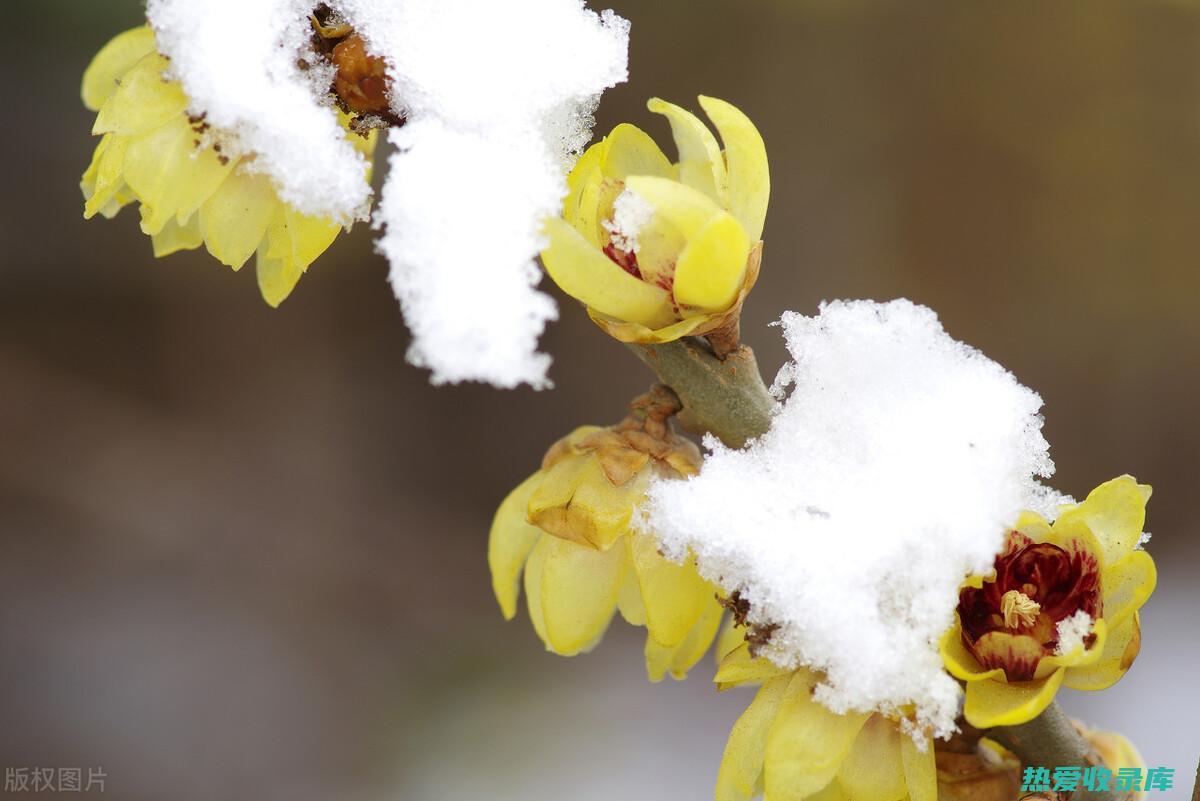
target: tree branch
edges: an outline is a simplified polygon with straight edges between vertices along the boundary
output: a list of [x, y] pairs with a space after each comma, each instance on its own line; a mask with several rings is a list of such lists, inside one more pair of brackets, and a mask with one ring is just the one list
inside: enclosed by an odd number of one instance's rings
[[[1101, 763], [1090, 746], [1056, 702], [1052, 702], [1040, 715], [1027, 723], [993, 728], [984, 732], [985, 736], [999, 743], [1015, 754], [1024, 766], [1053, 768], [1057, 766], [1087, 766]], [[1114, 791], [1100, 792], [1090, 791], [1081, 785], [1071, 795], [1072, 801], [1114, 801], [1125, 798], [1125, 794]]]
[[658, 375], [659, 379], [674, 390], [684, 405], [678, 419], [685, 429], [694, 433], [711, 432], [729, 447], [740, 448], [749, 440], [768, 431], [775, 402], [762, 380], [753, 351], [743, 344], [719, 360], [704, 341], [694, 338], [686, 338], [663, 344], [649, 345], [630, 344], [631, 350]]

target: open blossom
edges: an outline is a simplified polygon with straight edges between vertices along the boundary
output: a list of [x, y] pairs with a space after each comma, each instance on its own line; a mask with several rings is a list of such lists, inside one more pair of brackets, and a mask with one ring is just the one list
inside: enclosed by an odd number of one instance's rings
[[735, 322], [742, 300], [756, 281], [761, 253], [761, 236], [769, 194], [769, 173], [765, 148], [758, 130], [741, 111], [721, 100], [701, 96], [700, 103], [724, 140], [724, 153], [710, 129], [688, 110], [654, 98], [648, 107], [669, 119], [680, 159], [673, 164], [648, 135], [633, 125], [623, 124], [585, 152], [569, 176], [562, 217], [547, 222], [549, 244], [541, 256], [549, 274], [563, 290], [586, 304], [593, 320], [615, 338], [629, 342], [666, 342], [683, 336], [707, 334]]
[[747, 801], [761, 791], [769, 801], [798, 801], [802, 799], [870, 801], [937, 801], [938, 779], [932, 738], [925, 737], [919, 746], [898, 720], [881, 714], [867, 712], [835, 713], [813, 698], [821, 677], [806, 668], [786, 670], [764, 658], [753, 656], [749, 644], [742, 644], [725, 654], [715, 680], [720, 688], [746, 684], [762, 684], [752, 702], [734, 725], [727, 742], [717, 779], [716, 801]]
[[[156, 258], [204, 245], [215, 258], [237, 271], [255, 254], [260, 293], [274, 307], [289, 295], [308, 266], [329, 247], [342, 229], [340, 222], [302, 214], [280, 199], [269, 177], [254, 169], [255, 154], [239, 152], [237, 138], [209, 126], [203, 113], [190, 108], [190, 100], [179, 83], [166, 77], [170, 62], [157, 51], [154, 32], [147, 25], [120, 34], [101, 49], [85, 72], [82, 89], [84, 105], [98, 113], [92, 133], [102, 136], [80, 185], [85, 198], [85, 219], [98, 214], [110, 218], [133, 201], [140, 203], [142, 232], [151, 237]], [[374, 130], [364, 135], [345, 133], [365, 159], [372, 156], [376, 140]], [[346, 127], [351, 117], [330, 108]]]
[[645, 658], [650, 679], [658, 681], [668, 672], [679, 678], [706, 653], [717, 632], [722, 614], [713, 586], [699, 575], [691, 561], [680, 564], [664, 558], [650, 533], [630, 530], [631, 519], [652, 477], [679, 478], [697, 474], [701, 456], [694, 444], [672, 433], [666, 418], [678, 410], [678, 401], [668, 391], [658, 390], [634, 403], [631, 417], [614, 427], [583, 426], [554, 445], [546, 455], [541, 469], [516, 488], [501, 504], [490, 531], [488, 559], [495, 593], [506, 620], [514, 617], [523, 578], [531, 623], [548, 650], [568, 657], [594, 648], [617, 611], [629, 624], [647, 627]]
[[1064, 509], [1052, 525], [1039, 515], [1028, 511], [1020, 517], [994, 567], [994, 576], [973, 579], [961, 590], [956, 622], [942, 639], [941, 651], [948, 671], [967, 683], [964, 714], [968, 722], [979, 727], [1019, 724], [1033, 719], [1049, 705], [1061, 685], [1083, 690], [1103, 690], [1118, 681], [1136, 658], [1140, 644], [1138, 609], [1150, 597], [1156, 582], [1155, 564], [1149, 554], [1138, 548], [1151, 489], [1127, 475], [1096, 487], [1083, 503]]

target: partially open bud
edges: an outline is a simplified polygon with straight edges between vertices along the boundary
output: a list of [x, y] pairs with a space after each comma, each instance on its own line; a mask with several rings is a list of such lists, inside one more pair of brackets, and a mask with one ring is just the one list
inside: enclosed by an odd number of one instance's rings
[[700, 102], [723, 139], [724, 152], [709, 128], [689, 111], [655, 98], [648, 107], [669, 119], [679, 154], [679, 163], [672, 163], [646, 133], [629, 124], [619, 125], [603, 140], [587, 150], [569, 176], [563, 218], [547, 221], [549, 245], [541, 254], [548, 273], [563, 290], [586, 304], [593, 320], [610, 335], [624, 342], [661, 343], [687, 336], [707, 335], [720, 356], [737, 347], [740, 306], [757, 278], [761, 256], [761, 237], [769, 194], [769, 173], [765, 148], [759, 132], [741, 111], [720, 99], [701, 97]]
[[667, 388], [657, 387], [647, 395], [633, 401], [630, 416], [613, 427], [582, 426], [554, 445], [544, 457], [540, 480], [529, 501], [528, 520], [552, 535], [605, 551], [627, 530], [635, 507], [640, 503], [653, 477], [680, 478], [697, 474], [702, 457], [694, 443], [675, 434], [667, 420], [681, 409], [677, 397]]
[[652, 478], [682, 478], [697, 473], [701, 457], [695, 445], [673, 433], [669, 420], [680, 408], [679, 400], [667, 387], [657, 387], [631, 404], [629, 417], [612, 427], [583, 426], [551, 447], [541, 468], [509, 495], [497, 511], [489, 538], [489, 564], [495, 593], [506, 619], [514, 617], [523, 577], [531, 622], [549, 651], [568, 656], [587, 651], [597, 643], [617, 610], [631, 624], [647, 627], [645, 656], [650, 679], [659, 680], [667, 673], [680, 678], [703, 655], [716, 635], [722, 612], [713, 586], [699, 575], [693, 561], [672, 562], [661, 554], [652, 534], [631, 528], [631, 520]]

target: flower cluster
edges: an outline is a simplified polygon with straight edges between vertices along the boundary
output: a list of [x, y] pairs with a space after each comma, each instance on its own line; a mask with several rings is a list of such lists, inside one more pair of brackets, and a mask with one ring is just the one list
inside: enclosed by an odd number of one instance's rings
[[[147, 25], [119, 34], [98, 53], [83, 76], [83, 103], [98, 114], [92, 133], [102, 137], [81, 183], [85, 201], [85, 219], [99, 214], [110, 219], [128, 204], [139, 202], [142, 232], [151, 237], [156, 258], [203, 246], [219, 261], [237, 271], [255, 255], [258, 284], [265, 301], [276, 307], [288, 296], [310, 264], [330, 246], [343, 227], [339, 222], [303, 214], [281, 199], [268, 176], [255, 169], [254, 153], [240, 153], [236, 138], [207, 124], [204, 114], [189, 112], [190, 100], [179, 83], [167, 77], [168, 61], [157, 51], [154, 32]], [[351, 115], [337, 111], [348, 138], [365, 158], [373, 156], [376, 131], [350, 132]], [[359, 86], [359, 81], [344, 81], [345, 86]]]
[[[706, 439], [709, 456], [674, 429], [697, 387], [655, 385], [615, 426], [580, 426], [549, 448], [540, 467], [500, 503], [489, 534], [488, 561], [495, 595], [506, 620], [515, 617], [522, 589], [533, 629], [549, 651], [570, 657], [595, 648], [616, 616], [646, 629], [644, 657], [649, 679], [683, 678], [717, 642], [716, 688], [760, 685], [729, 736], [716, 780], [716, 801], [747, 801], [761, 792], [771, 801], [989, 801], [1014, 795], [1023, 759], [1003, 730], [1044, 715], [1059, 689], [1102, 690], [1120, 680], [1140, 652], [1139, 610], [1156, 587], [1155, 561], [1141, 548], [1149, 487], [1123, 475], [1049, 514], [1056, 496], [1037, 481], [1052, 472], [1038, 412], [1042, 400], [997, 364], [947, 335], [931, 310], [897, 301], [826, 304], [814, 319], [788, 312], [782, 322], [794, 359], [776, 380], [777, 409], [754, 372], [765, 405], [758, 437], [739, 451]], [[765, 144], [750, 118], [725, 100], [698, 98], [714, 129], [680, 106], [653, 98], [648, 110], [667, 118], [678, 155], [673, 162], [644, 131], [626, 123], [586, 150], [569, 173], [561, 212], [504, 245], [522, 298], [534, 291], [520, 254], [540, 226], [545, 271], [610, 337], [638, 346], [706, 336], [692, 352], [715, 396], [727, 391], [738, 365], [741, 307], [759, 277], [770, 182]], [[101, 138], [82, 182], [86, 217], [111, 217], [135, 201], [156, 256], [202, 247], [236, 271], [255, 255], [259, 289], [269, 305], [279, 305], [355, 214], [314, 214], [265, 163], [299, 152], [273, 153], [262, 128], [217, 126], [194, 103], [168, 56], [195, 9], [177, 0], [158, 0], [151, 5], [172, 10], [170, 33], [145, 26], [119, 34], [98, 53], [83, 77], [82, 95]], [[423, 47], [383, 6], [358, 10], [381, 26], [391, 58], [376, 57], [351, 24], [322, 3], [301, 28], [308, 85], [300, 98], [355, 166], [348, 195], [367, 197], [378, 129], [407, 126], [410, 107], [393, 97], [396, 43]], [[551, 148], [519, 123], [481, 137], [475, 126], [495, 95], [451, 79], [442, 102], [395, 137], [394, 173], [441, 184], [444, 169], [412, 171], [409, 150], [424, 149], [438, 166], [473, 152], [481, 165], [509, 144], [520, 166], [544, 167]], [[566, 100], [619, 79], [624, 28], [617, 17], [589, 18], [575, 5], [556, 6], [563, 25], [591, 43], [597, 63], [516, 115], [539, 125]], [[393, 230], [382, 247], [401, 267], [392, 277], [406, 307], [425, 296], [432, 282], [414, 281], [399, 240], [441, 264], [447, 236]], [[531, 314], [514, 310], [526, 333], [492, 380], [505, 385], [545, 379], [528, 334], [554, 313], [547, 301]], [[1093, 761], [1115, 768], [1142, 761], [1121, 735], [1079, 729]], [[423, 343], [415, 360], [437, 363], [447, 381], [484, 375], [470, 347], [433, 354]], [[532, 187], [514, 206], [549, 213], [562, 172], [529, 179], [517, 169], [506, 183]], [[422, 219], [410, 197], [392, 198], [377, 221]], [[960, 480], [937, 499], [924, 492], [938, 470]], [[438, 274], [434, 312], [458, 287]], [[423, 340], [447, 315], [425, 313], [416, 333]], [[413, 110], [433, 95], [415, 90]], [[445, 235], [445, 214], [430, 227]], [[440, 48], [423, 53], [440, 66]], [[569, 151], [586, 141], [571, 132]], [[507, 225], [499, 210], [488, 225]]]

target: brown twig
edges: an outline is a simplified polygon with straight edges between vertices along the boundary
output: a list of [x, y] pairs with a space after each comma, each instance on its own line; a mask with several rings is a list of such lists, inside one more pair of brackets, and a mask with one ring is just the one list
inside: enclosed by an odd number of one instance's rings
[[711, 432], [729, 447], [741, 447], [749, 440], [765, 433], [769, 426], [775, 402], [762, 380], [753, 351], [743, 344], [720, 360], [703, 341], [695, 338], [687, 338], [663, 344], [646, 345], [630, 344], [631, 350], [657, 374], [662, 382], [674, 389], [684, 405], [678, 418], [685, 429], [695, 433]]

